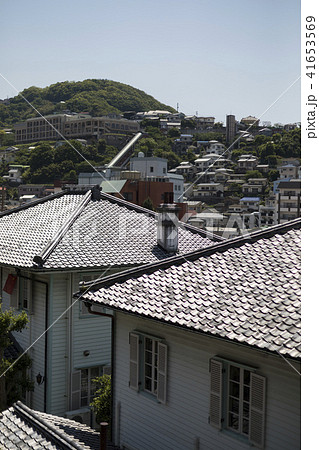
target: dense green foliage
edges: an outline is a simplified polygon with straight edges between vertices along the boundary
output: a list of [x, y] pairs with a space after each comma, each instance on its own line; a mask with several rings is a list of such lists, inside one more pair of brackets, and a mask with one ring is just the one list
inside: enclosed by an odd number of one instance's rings
[[102, 116], [111, 113], [118, 113], [126, 111], [145, 111], [159, 109], [174, 112], [174, 109], [158, 101], [151, 96], [140, 90], [128, 85], [114, 81], [103, 79], [90, 79], [82, 81], [69, 81], [61, 82], [42, 88], [33, 86], [23, 90], [20, 94], [11, 99], [8, 105], [0, 103], [0, 126], [10, 125], [38, 115], [32, 107], [33, 106], [40, 111], [42, 115], [46, 115], [65, 110], [70, 110], [76, 112], [87, 112], [94, 116]]
[[250, 142], [245, 142], [243, 139], [240, 143], [240, 149], [236, 149], [232, 151], [232, 159], [236, 160], [243, 154], [249, 153], [255, 155], [259, 158], [261, 164], [269, 164], [270, 168], [275, 168], [282, 158], [301, 158], [301, 128], [297, 128], [288, 132], [283, 130], [281, 133], [277, 133], [270, 137], [261, 135], [256, 136], [254, 140]]
[[[88, 172], [90, 173], [94, 171], [93, 166], [102, 165], [107, 164], [118, 152], [117, 148], [106, 144], [105, 140], [102, 139], [97, 142], [87, 146], [84, 146], [75, 139], [56, 148], [46, 142], [39, 142], [35, 144], [33, 149], [29, 151], [28, 146], [21, 146], [14, 163], [28, 165], [31, 167], [23, 172], [24, 179], [24, 183], [48, 184], [61, 179], [73, 183], [77, 183], [78, 174], [82, 172]], [[3, 166], [3, 171], [2, 175], [7, 171]]]
[[11, 364], [14, 362], [5, 358], [5, 349], [11, 345], [10, 333], [14, 331], [21, 331], [27, 326], [28, 318], [25, 310], [16, 315], [12, 310], [2, 311], [2, 305], [0, 302], [0, 411], [1, 411], [12, 405], [16, 401], [21, 399], [25, 390], [32, 390], [33, 384], [26, 375], [26, 371], [31, 365], [31, 360], [27, 354], [23, 355], [14, 365]]
[[135, 155], [141, 150], [145, 156], [152, 156], [164, 158], [168, 159], [168, 168], [169, 170], [177, 166], [181, 162], [181, 158], [173, 151], [173, 145], [176, 135], [172, 129], [173, 133], [169, 133], [168, 135], [164, 135], [160, 130], [160, 129], [152, 124], [153, 125], [146, 126], [144, 131], [148, 134], [140, 139], [135, 147]]
[[[96, 392], [92, 402], [89, 406], [92, 406], [94, 411], [96, 415], [96, 420], [99, 425], [102, 422], [106, 422], [110, 425], [111, 417], [112, 417], [111, 410], [112, 403], [111, 402], [112, 398], [111, 383], [111, 376], [105, 374], [101, 376], [94, 379], [93, 381], [97, 384], [98, 388]], [[109, 431], [111, 427], [109, 425]]]

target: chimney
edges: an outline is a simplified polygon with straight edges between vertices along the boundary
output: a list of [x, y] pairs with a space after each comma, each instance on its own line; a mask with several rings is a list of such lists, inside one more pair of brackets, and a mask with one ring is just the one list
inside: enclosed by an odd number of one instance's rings
[[157, 236], [157, 243], [165, 250], [169, 253], [176, 253], [178, 249], [178, 219], [177, 214], [180, 208], [175, 204], [173, 204], [173, 192], [164, 193], [164, 203], [159, 206], [158, 211]]

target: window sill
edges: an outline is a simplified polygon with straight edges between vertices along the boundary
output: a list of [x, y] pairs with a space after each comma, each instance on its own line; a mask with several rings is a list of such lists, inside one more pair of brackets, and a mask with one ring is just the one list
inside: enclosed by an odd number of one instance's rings
[[247, 445], [249, 447], [253, 447], [253, 446], [250, 442], [248, 436], [247, 437], [243, 435], [229, 429], [224, 428], [219, 431], [228, 436], [242, 443]]

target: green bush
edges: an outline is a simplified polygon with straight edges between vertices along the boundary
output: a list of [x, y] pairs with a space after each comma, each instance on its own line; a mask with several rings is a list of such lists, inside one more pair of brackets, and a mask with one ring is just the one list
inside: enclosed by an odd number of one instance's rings
[[[98, 377], [93, 380], [99, 386], [92, 401], [90, 405], [93, 409], [96, 415], [96, 419], [97, 423], [106, 422], [110, 424], [112, 415], [112, 403], [111, 380], [111, 375], [105, 374], [99, 377]], [[110, 425], [108, 428], [110, 429]]]

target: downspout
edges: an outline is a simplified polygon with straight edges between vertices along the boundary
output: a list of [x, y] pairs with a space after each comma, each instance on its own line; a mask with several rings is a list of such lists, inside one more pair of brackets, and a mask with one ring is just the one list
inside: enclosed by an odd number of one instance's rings
[[72, 303], [73, 291], [74, 274], [71, 272], [69, 280], [69, 290], [70, 306], [68, 303], [67, 308], [69, 308], [68, 313], [68, 325], [67, 340], [68, 338], [67, 347], [68, 347], [67, 354], [68, 354], [67, 369], [68, 390], [67, 394], [68, 410], [71, 406], [71, 390], [70, 388], [71, 384], [71, 380], [73, 368], [73, 338], [72, 340], [73, 334], [73, 307], [70, 307]]
[[111, 440], [113, 443], [113, 436], [114, 432], [113, 428], [114, 428], [113, 424], [115, 424], [114, 415], [115, 415], [114, 394], [114, 384], [115, 364], [114, 366], [115, 358], [115, 326], [114, 315], [109, 314], [95, 311], [92, 310], [92, 305], [87, 304], [88, 309], [90, 314], [102, 316], [106, 317], [111, 318], [111, 403], [112, 407], [111, 430]]

